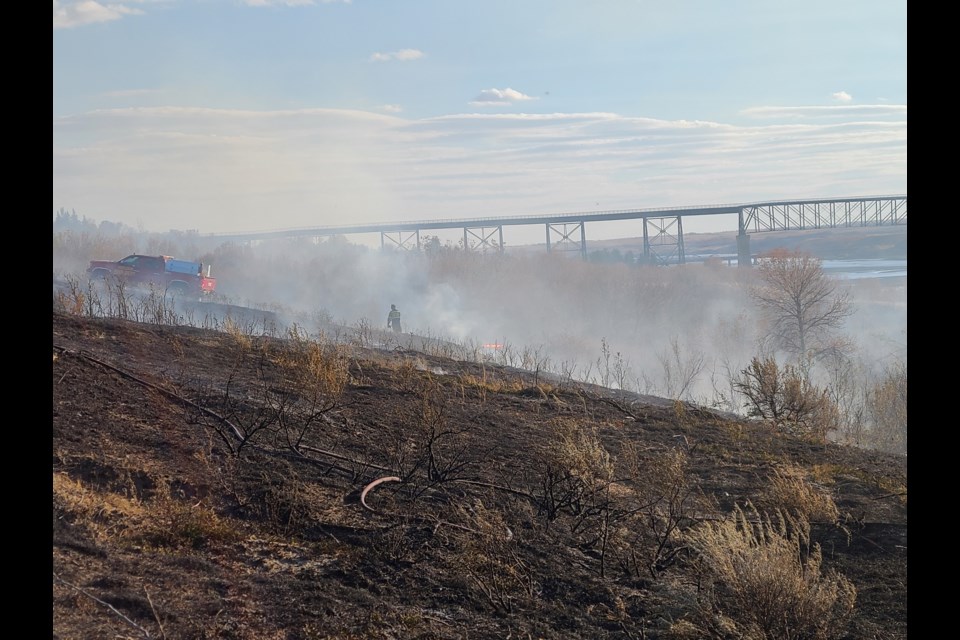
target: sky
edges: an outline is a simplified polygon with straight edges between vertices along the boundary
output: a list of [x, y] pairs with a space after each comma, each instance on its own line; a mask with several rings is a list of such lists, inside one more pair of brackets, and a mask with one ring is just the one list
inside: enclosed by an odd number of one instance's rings
[[[338, 225], [731, 204], [775, 200], [907, 194], [907, 1], [615, 0], [150, 0], [54, 0], [52, 41], [53, 151], [53, 213], [62, 208], [93, 220], [119, 222], [147, 231], [249, 232]], [[597, 239], [640, 236], [639, 221], [596, 224], [586, 234]], [[707, 216], [683, 220], [685, 233], [736, 229], [736, 219]], [[544, 230], [528, 229], [530, 242], [543, 242]], [[504, 231], [515, 243], [527, 241], [523, 231]]]

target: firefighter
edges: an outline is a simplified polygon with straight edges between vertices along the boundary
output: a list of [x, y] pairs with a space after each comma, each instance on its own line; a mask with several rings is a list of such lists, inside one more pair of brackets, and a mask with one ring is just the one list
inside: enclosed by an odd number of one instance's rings
[[389, 313], [387, 318], [388, 328], [392, 328], [394, 332], [401, 333], [400, 313], [394, 304], [391, 304], [391, 309]]

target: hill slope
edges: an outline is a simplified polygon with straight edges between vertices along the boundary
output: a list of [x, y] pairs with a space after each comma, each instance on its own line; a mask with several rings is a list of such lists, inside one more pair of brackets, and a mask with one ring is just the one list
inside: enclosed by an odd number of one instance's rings
[[[705, 544], [740, 506], [755, 528], [763, 528], [763, 514], [785, 513], [802, 536], [795, 549], [807, 562], [806, 580], [792, 581], [790, 566], [778, 566], [775, 545], [746, 544], [740, 560], [763, 558], [757, 584], [782, 586], [823, 615], [789, 622], [816, 637], [906, 639], [907, 558], [906, 458], [829, 445], [816, 445], [774, 435], [762, 425], [672, 402], [538, 377], [532, 373], [418, 353], [319, 343], [304, 336], [265, 337], [62, 315], [53, 313], [53, 637], [64, 639], [129, 637], [176, 638], [660, 638], [749, 637], [764, 626], [763, 608], [747, 587], [722, 580]], [[847, 583], [857, 590], [852, 616], [828, 605]], [[767, 530], [768, 541], [792, 541], [775, 526]]]

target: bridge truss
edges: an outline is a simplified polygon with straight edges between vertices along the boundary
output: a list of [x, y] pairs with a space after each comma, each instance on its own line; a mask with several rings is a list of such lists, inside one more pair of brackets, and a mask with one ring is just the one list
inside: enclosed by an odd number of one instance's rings
[[791, 230], [802, 230], [845, 227], [894, 225], [907, 224], [907, 200], [905, 196], [870, 199], [847, 199], [769, 203], [743, 206], [740, 215], [740, 233]]
[[671, 208], [638, 209], [531, 216], [512, 216], [402, 222], [293, 229], [243, 234], [210, 234], [211, 238], [257, 242], [272, 238], [305, 236], [315, 238], [333, 235], [379, 232], [382, 246], [410, 250], [421, 250], [421, 230], [462, 228], [464, 250], [504, 251], [503, 226], [545, 224], [547, 251], [577, 252], [583, 258], [587, 257], [585, 224], [621, 220], [643, 220], [643, 260], [650, 265], [685, 263], [682, 221], [684, 217], [736, 214], [738, 218], [737, 252], [739, 265], [751, 264], [750, 233], [790, 231], [862, 226], [907, 225], [907, 195], [800, 200]]

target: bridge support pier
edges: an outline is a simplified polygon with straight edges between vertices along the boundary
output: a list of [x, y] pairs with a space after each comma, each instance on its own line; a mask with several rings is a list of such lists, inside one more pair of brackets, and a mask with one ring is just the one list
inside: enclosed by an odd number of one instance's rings
[[[487, 227], [464, 227], [463, 244], [465, 250], [478, 250], [485, 251], [488, 249], [498, 250], [502, 254], [504, 250], [502, 225], [497, 225], [488, 232]], [[495, 233], [499, 235], [499, 241], [491, 239]], [[471, 243], [470, 237], [474, 238], [476, 242]], [[480, 233], [475, 232], [474, 229], [479, 229]]]
[[390, 240], [395, 248], [406, 250], [419, 250], [421, 245], [420, 240], [419, 229], [412, 232], [397, 231], [393, 232], [381, 231], [381, 250], [386, 246], [386, 241]]
[[752, 264], [752, 259], [750, 249], [750, 237], [748, 233], [740, 232], [737, 237], [737, 245], [738, 267], [750, 267]]
[[[546, 223], [546, 247], [548, 252], [555, 250], [555, 246], [564, 250], [578, 250], [582, 259], [587, 259], [585, 231], [585, 221], [581, 221], [574, 223]], [[555, 243], [551, 244], [551, 232], [558, 234], [561, 239]], [[579, 231], [580, 241], [572, 239], [573, 234]]]

